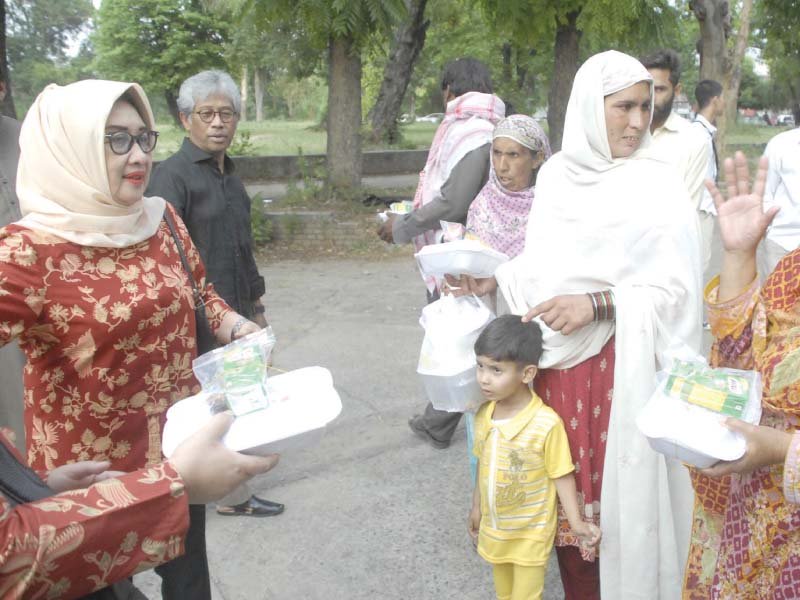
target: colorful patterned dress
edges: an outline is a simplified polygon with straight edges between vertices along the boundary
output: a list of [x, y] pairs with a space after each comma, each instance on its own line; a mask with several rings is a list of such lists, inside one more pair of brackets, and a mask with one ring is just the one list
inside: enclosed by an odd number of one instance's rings
[[[83, 489], [64, 492], [39, 501], [14, 506], [0, 493], [0, 597], [9, 599], [28, 598], [77, 598], [177, 556], [182, 550], [184, 537], [188, 524], [187, 500], [182, 480], [169, 463], [164, 463]], [[0, 429], [0, 441], [22, 462], [4, 431]]]
[[[614, 383], [615, 338], [611, 338], [598, 354], [573, 367], [566, 369], [542, 369], [535, 377], [534, 386], [537, 393], [563, 420], [575, 469], [574, 474], [579, 501], [579, 507], [584, 520], [600, 525], [600, 503], [608, 426], [610, 417]], [[581, 546], [579, 538], [572, 532], [563, 509], [559, 503], [558, 526], [555, 545], [579, 547], [583, 560], [594, 561], [597, 550]]]
[[[28, 465], [40, 472], [66, 463], [81, 460], [111, 460], [113, 470], [130, 471], [162, 462], [161, 437], [167, 408], [177, 401], [200, 390], [191, 369], [196, 353], [194, 312], [190, 286], [165, 221], [151, 238], [128, 248], [85, 247], [42, 232], [11, 225], [0, 231], [0, 345], [17, 336], [28, 361], [24, 371], [26, 436], [28, 447]], [[204, 266], [180, 218], [169, 205], [196, 281], [205, 284]], [[208, 285], [206, 289], [206, 309], [213, 332], [230, 309]]]
[[[784, 468], [782, 464], [762, 468], [748, 474], [730, 476], [717, 481], [693, 472], [696, 496], [691, 545], [684, 586], [684, 598], [694, 600], [702, 599], [761, 600], [800, 598], [800, 506], [787, 502], [784, 486]], [[711, 280], [705, 291], [712, 331], [716, 339], [711, 354], [712, 365], [758, 370], [763, 377], [762, 424], [786, 431], [800, 430], [800, 250], [796, 250], [782, 259], [760, 289], [756, 280], [737, 297], [724, 302], [717, 302], [719, 279]], [[787, 482], [795, 481], [796, 473], [788, 473]], [[790, 454], [796, 453], [796, 443]]]

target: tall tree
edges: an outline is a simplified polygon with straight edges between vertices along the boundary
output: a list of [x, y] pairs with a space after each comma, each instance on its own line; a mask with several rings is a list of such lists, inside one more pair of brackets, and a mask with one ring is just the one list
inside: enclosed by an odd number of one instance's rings
[[738, 22], [738, 27], [734, 44], [730, 54], [729, 70], [723, 83], [725, 107], [724, 113], [718, 124], [718, 151], [725, 155], [727, 154], [727, 132], [736, 121], [740, 85], [742, 78], [742, 65], [748, 43], [750, 31], [750, 24], [753, 4], [753, 0], [743, 0]]
[[727, 132], [736, 119], [739, 87], [741, 80], [742, 63], [749, 38], [751, 14], [753, 5], [752, 0], [743, 0], [738, 17], [738, 26], [735, 38], [731, 41], [734, 19], [728, 0], [691, 0], [689, 6], [700, 24], [701, 37], [698, 43], [698, 51], [700, 55], [700, 79], [714, 79], [723, 85], [725, 97], [725, 110], [718, 122], [717, 144], [721, 154], [726, 153], [727, 143]]
[[339, 0], [274, 0], [273, 2], [256, 4], [265, 24], [287, 17], [294, 21], [306, 23], [310, 37], [321, 47], [327, 47], [328, 64], [327, 165], [328, 183], [335, 188], [354, 188], [360, 185], [362, 169], [361, 140], [361, 50], [368, 37], [377, 31], [386, 32], [406, 15], [404, 0], [353, 0], [346, 2]]
[[701, 37], [698, 43], [698, 50], [700, 57], [700, 79], [712, 79], [722, 83], [729, 71], [728, 58], [728, 39], [732, 31], [732, 19], [728, 0], [691, 0], [689, 6], [700, 24]]
[[6, 2], [3, 0], [0, 17], [2, 21], [0, 32], [0, 65], [2, 68], [2, 82], [6, 93], [3, 99], [2, 106], [2, 114], [16, 119], [16, 109], [15, 109], [8, 70], [7, 46], [6, 41], [7, 38], [6, 33]]
[[548, 98], [548, 126], [551, 145], [555, 150], [560, 148], [567, 103], [573, 80], [584, 52], [582, 41], [586, 36], [603, 37], [605, 47], [637, 48], [642, 39], [658, 40], [663, 38], [662, 29], [676, 20], [676, 10], [668, 0], [477, 0], [499, 37], [508, 36], [520, 47], [554, 46], [553, 65]]
[[4, 2], [5, 16], [4, 20], [6, 59], [4, 66], [8, 66], [8, 92], [5, 103], [8, 110], [15, 105], [23, 111], [47, 83], [68, 83], [89, 74], [83, 71], [90, 48], [83, 44], [78, 57], [70, 56], [68, 51], [75, 40], [88, 31], [94, 11], [91, 0], [8, 0]]
[[800, 35], [800, 4], [795, 0], [760, 0], [756, 6], [758, 14], [756, 24], [764, 40], [764, 55], [769, 65], [771, 78], [779, 88], [785, 88], [790, 98], [791, 107], [796, 117], [800, 119]]
[[222, 21], [204, 12], [199, 0], [103, 0], [98, 12], [97, 27], [93, 38], [97, 51], [96, 67], [102, 76], [139, 82], [150, 93], [163, 93], [171, 115], [178, 124], [177, 95], [181, 81], [203, 69], [227, 67], [221, 50], [227, 33]]
[[393, 143], [398, 139], [397, 122], [404, 97], [413, 73], [414, 66], [425, 43], [426, 33], [430, 22], [424, 18], [427, 0], [406, 0], [407, 19], [399, 25], [395, 31], [392, 47], [384, 69], [383, 81], [376, 101], [370, 112], [373, 141], [383, 140]]

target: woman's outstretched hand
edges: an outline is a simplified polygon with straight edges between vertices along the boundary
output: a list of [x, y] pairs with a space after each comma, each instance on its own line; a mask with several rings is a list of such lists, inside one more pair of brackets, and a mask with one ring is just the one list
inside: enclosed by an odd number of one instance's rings
[[743, 152], [736, 152], [735, 157], [724, 159], [724, 176], [727, 193], [726, 201], [716, 184], [707, 180], [706, 186], [711, 194], [718, 213], [718, 221], [724, 249], [729, 252], [735, 253], [752, 254], [778, 211], [778, 207], [771, 208], [765, 212], [763, 206], [763, 199], [767, 176], [768, 162], [764, 156], [760, 159], [755, 176], [755, 180], [751, 189], [747, 160]]

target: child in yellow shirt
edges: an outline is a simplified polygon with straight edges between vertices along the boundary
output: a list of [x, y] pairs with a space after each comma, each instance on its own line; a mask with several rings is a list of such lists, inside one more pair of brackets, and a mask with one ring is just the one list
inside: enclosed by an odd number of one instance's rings
[[536, 322], [523, 323], [518, 315], [505, 315], [491, 322], [476, 340], [477, 379], [486, 402], [476, 414], [473, 452], [479, 459], [478, 473], [469, 520], [469, 533], [477, 543], [478, 553], [493, 566], [494, 582], [498, 600], [529, 600], [542, 598], [546, 564], [554, 542], [557, 523], [557, 496], [563, 507], [573, 532], [589, 546], [598, 545], [601, 535], [599, 528], [581, 519], [573, 472], [574, 468], [563, 423], [557, 414], [531, 390], [542, 349], [542, 332]]

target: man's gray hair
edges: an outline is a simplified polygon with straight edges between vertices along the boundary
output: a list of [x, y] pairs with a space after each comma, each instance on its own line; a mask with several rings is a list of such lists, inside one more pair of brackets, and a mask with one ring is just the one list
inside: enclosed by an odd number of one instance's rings
[[197, 102], [201, 102], [214, 94], [220, 94], [226, 96], [231, 100], [234, 109], [238, 114], [241, 110], [241, 98], [239, 90], [234, 81], [228, 73], [220, 70], [206, 70], [190, 77], [181, 84], [177, 104], [179, 111], [190, 118]]

